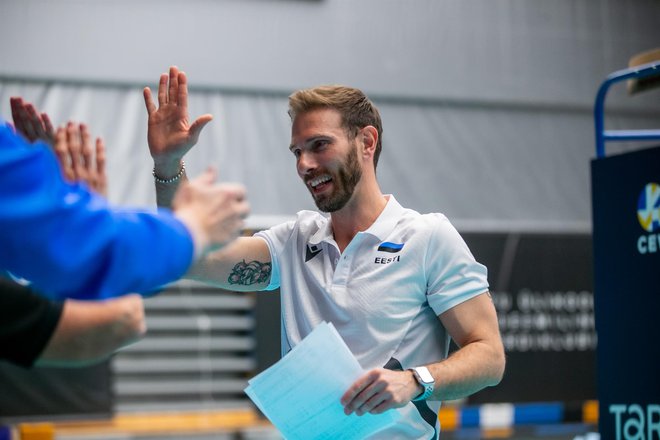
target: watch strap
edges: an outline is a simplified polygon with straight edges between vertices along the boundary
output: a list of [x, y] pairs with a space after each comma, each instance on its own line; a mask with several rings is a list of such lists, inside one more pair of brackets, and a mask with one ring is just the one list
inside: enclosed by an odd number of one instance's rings
[[427, 399], [432, 393], [434, 389], [434, 381], [424, 381], [421, 374], [416, 370], [423, 368], [426, 374], [430, 375], [430, 373], [426, 367], [416, 367], [409, 370], [411, 370], [416, 381], [423, 387], [423, 391], [419, 395], [412, 399], [412, 401], [422, 401]]

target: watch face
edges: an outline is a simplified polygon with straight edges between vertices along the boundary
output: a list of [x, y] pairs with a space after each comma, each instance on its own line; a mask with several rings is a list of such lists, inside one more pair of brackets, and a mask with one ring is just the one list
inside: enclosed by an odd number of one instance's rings
[[425, 367], [419, 367], [415, 368], [415, 370], [418, 374], [422, 382], [427, 383], [434, 383], [434, 379], [427, 368]]

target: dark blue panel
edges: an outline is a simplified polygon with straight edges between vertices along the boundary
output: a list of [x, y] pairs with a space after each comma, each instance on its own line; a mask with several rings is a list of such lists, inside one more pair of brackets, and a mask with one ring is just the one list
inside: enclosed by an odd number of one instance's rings
[[657, 340], [660, 330], [658, 325], [660, 314], [660, 228], [656, 221], [654, 184], [660, 184], [660, 147], [648, 149], [592, 161], [592, 179], [595, 309], [596, 329], [598, 336], [598, 368], [599, 428], [602, 438], [622, 438], [622, 427], [631, 417], [646, 430], [648, 420], [641, 420], [637, 412], [638, 404], [645, 419], [650, 405], [660, 404], [660, 344]]

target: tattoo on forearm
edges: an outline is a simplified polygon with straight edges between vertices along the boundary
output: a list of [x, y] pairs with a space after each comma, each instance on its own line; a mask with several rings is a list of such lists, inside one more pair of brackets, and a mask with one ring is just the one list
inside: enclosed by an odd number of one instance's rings
[[236, 264], [228, 278], [228, 282], [231, 284], [244, 285], [249, 285], [267, 282], [271, 273], [271, 263], [264, 263], [256, 261], [252, 261], [248, 263], [244, 260]]

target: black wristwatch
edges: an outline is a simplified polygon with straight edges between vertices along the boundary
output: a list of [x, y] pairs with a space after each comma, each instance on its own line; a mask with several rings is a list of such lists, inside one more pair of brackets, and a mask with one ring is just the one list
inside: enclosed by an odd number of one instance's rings
[[419, 395], [411, 400], [413, 401], [419, 401], [426, 400], [432, 393], [434, 389], [435, 381], [433, 377], [427, 367], [422, 366], [409, 369], [412, 371], [413, 375], [416, 380], [423, 388], [423, 392]]

